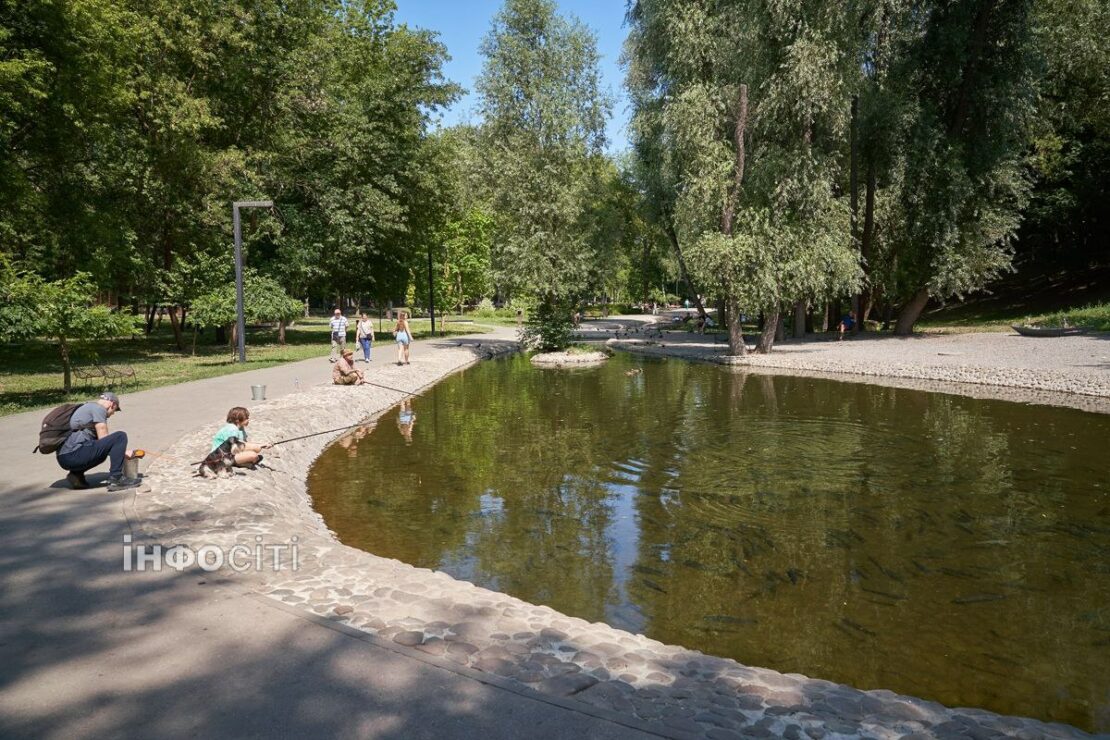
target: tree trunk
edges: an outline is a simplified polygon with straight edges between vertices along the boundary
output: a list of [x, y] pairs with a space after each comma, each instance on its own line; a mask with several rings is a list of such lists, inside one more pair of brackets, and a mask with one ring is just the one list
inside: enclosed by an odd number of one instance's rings
[[669, 217], [664, 215], [664, 228], [672, 244], [676, 257], [678, 263], [681, 280], [689, 287], [694, 294], [695, 305], [699, 315], [703, 319], [707, 317], [702, 301], [698, 292], [689, 278], [685, 262], [676, 233]]
[[230, 338], [229, 345], [233, 349], [237, 347], [238, 333], [238, 326], [237, 322], [232, 324], [227, 332]]
[[785, 340], [785, 322], [784, 317], [780, 314], [776, 324], [775, 339], [776, 342], [781, 342]]
[[72, 389], [71, 364], [71, 360], [67, 343], [65, 337], [59, 337], [61, 358], [63, 363], [63, 371], [64, 375], [63, 384], [63, 389], [66, 394], [70, 393]]
[[795, 304], [793, 334], [794, 338], [804, 338], [806, 330], [807, 305], [805, 301], [800, 301]]
[[862, 293], [856, 297], [857, 309], [857, 321], [853, 331], [857, 332], [866, 330], [865, 323], [874, 303], [874, 290], [870, 283], [871, 268], [870, 263], [874, 240], [875, 226], [874, 218], [876, 190], [877, 186], [874, 162], [868, 161], [866, 171], [864, 215], [860, 246], [861, 261], [864, 273], [864, 287]]
[[899, 336], [907, 336], [912, 334], [914, 326], [927, 304], [929, 297], [928, 288], [920, 288], [903, 308], [899, 314], [894, 333]]
[[172, 306], [167, 309], [174, 336], [175, 345], [178, 351], [183, 351], [184, 349], [182, 333], [182, 328], [178, 321], [177, 314], [177, 306]]
[[279, 345], [284, 346], [286, 343], [286, 320], [283, 319], [279, 321], [278, 329], [278, 333]]
[[733, 224], [735, 209], [739, 200], [745, 168], [745, 137], [748, 112], [748, 89], [746, 84], [740, 84], [739, 91], [736, 121], [733, 134], [733, 139], [735, 158], [734, 165], [733, 182], [728, 192], [722, 212], [720, 231], [724, 234], [731, 237], [733, 233]]
[[829, 327], [829, 305], [827, 302], [821, 306], [821, 310], [819, 326], [820, 326], [819, 332], [824, 333], [828, 331]]
[[192, 349], [192, 355], [195, 356], [196, 354], [196, 348], [198, 332], [198, 328], [195, 321], [193, 326]]
[[144, 333], [148, 335], [153, 331], [154, 325], [154, 320], [157, 309], [156, 305], [147, 306], [146, 317], [146, 321]]
[[742, 334], [741, 311], [738, 301], [731, 295], [726, 297], [725, 302], [727, 306], [727, 323], [729, 335], [729, 356], [743, 356], [747, 354], [747, 348]]
[[757, 345], [756, 352], [762, 354], [771, 353], [780, 324], [780, 313], [777, 307], [772, 311], [765, 315], [763, 328]]

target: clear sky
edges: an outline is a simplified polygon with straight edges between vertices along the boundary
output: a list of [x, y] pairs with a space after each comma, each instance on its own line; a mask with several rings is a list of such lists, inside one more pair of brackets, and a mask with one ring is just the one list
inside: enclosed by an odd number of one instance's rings
[[[396, 20], [401, 23], [438, 32], [451, 58], [444, 70], [446, 77], [467, 89], [468, 93], [443, 115], [443, 124], [449, 126], [459, 122], [476, 121], [474, 84], [481, 71], [483, 59], [478, 51], [480, 43], [489, 31], [492, 19], [502, 5], [502, 0], [397, 0]], [[626, 4], [624, 0], [556, 0], [559, 14], [566, 16], [573, 15], [592, 29], [597, 38], [603, 83], [614, 97], [613, 115], [607, 130], [610, 152], [617, 152], [627, 148], [626, 125], [629, 117], [628, 102], [623, 90], [623, 73], [618, 62], [626, 32], [624, 21]]]

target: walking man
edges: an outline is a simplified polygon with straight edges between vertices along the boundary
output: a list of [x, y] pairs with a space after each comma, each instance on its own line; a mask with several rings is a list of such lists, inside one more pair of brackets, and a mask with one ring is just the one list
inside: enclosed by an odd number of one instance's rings
[[75, 411], [70, 420], [71, 432], [57, 452], [57, 461], [62, 468], [69, 471], [66, 477], [73, 489], [80, 490], [90, 488], [84, 473], [110, 459], [108, 490], [114, 492], [138, 486], [141, 480], [125, 478], [123, 474], [124, 459], [132, 454], [127, 447], [127, 434], [122, 431], [109, 433], [107, 419], [120, 410], [119, 398], [113, 392], [104, 392], [95, 400], [84, 404]]
[[335, 363], [343, 349], [345, 349], [348, 321], [339, 308], [336, 308], [330, 322], [331, 338], [331, 352], [329, 361]]

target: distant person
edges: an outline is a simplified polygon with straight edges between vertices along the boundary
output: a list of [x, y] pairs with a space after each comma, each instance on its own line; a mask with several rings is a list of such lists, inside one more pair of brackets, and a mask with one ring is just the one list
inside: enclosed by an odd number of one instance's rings
[[856, 324], [856, 316], [854, 311], [850, 311], [845, 315], [843, 316], [838, 326], [839, 340], [843, 340], [846, 333], [852, 331]]
[[398, 356], [397, 365], [405, 365], [410, 364], [410, 346], [412, 339], [412, 335], [406, 312], [399, 312], [397, 322], [394, 328], [394, 334], [398, 352]]
[[356, 324], [356, 339], [361, 347], [364, 357], [364, 362], [369, 363], [371, 360], [371, 352], [372, 346], [375, 336], [372, 320], [368, 318], [365, 313], [360, 313], [359, 321]]
[[231, 408], [226, 417], [226, 422], [216, 433], [212, 441], [211, 453], [223, 448], [223, 452], [233, 457], [235, 466], [244, 467], [254, 465], [262, 461], [262, 450], [272, 446], [268, 444], [261, 444], [247, 441], [247, 430], [250, 419], [250, 413], [248, 409], [239, 406]]
[[303, 318], [309, 318], [310, 312], [310, 308], [309, 299], [305, 298], [303, 302]]
[[331, 353], [329, 361], [333, 363], [337, 362], [339, 356], [345, 348], [348, 321], [339, 308], [335, 308], [331, 322], [330, 320], [331, 342]]
[[340, 357], [333, 367], [332, 378], [333, 376], [333, 384], [340, 385], [360, 385], [366, 382], [362, 372], [354, 368], [352, 360], [353, 352], [349, 349], [344, 348], [341, 353]]
[[687, 297], [684, 301], [684, 307], [687, 311], [689, 310], [691, 305], [690, 301]]
[[519, 308], [516, 311], [516, 320], [518, 331], [522, 330], [523, 326], [523, 310]]
[[398, 428], [407, 445], [413, 442], [412, 436], [415, 419], [415, 415], [412, 409], [410, 397], [405, 397], [401, 402], [397, 422]]
[[141, 480], [135, 478], [125, 478], [123, 474], [124, 460], [132, 455], [127, 448], [127, 434], [122, 431], [109, 433], [107, 421], [115, 413], [121, 410], [119, 399], [113, 392], [104, 392], [96, 400], [85, 403], [75, 410], [69, 422], [71, 432], [57, 452], [56, 458], [59, 465], [68, 472], [66, 479], [74, 490], [89, 489], [89, 484], [85, 477], [87, 471], [110, 459], [108, 490], [114, 492], [138, 486]]

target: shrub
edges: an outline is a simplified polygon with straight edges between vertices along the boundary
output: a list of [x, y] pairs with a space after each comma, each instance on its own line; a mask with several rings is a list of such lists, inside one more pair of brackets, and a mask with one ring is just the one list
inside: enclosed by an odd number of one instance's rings
[[572, 329], [572, 309], [565, 301], [549, 300], [538, 304], [529, 315], [521, 334], [521, 340], [524, 345], [544, 351], [559, 351], [569, 346]]

